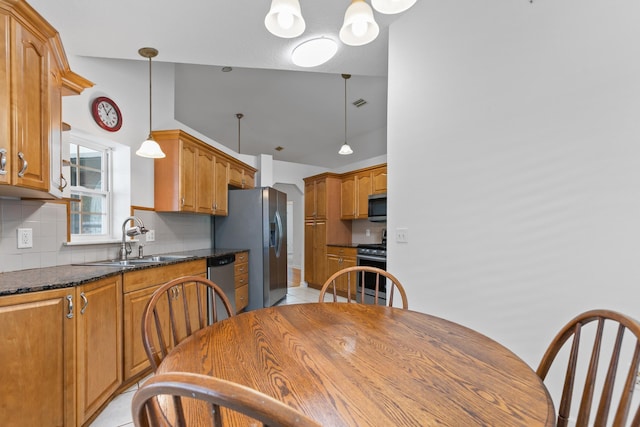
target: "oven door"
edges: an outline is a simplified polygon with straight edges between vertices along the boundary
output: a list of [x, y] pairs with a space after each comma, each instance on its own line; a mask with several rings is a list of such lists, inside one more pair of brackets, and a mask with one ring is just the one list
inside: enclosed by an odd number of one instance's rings
[[[367, 266], [379, 268], [386, 271], [386, 258], [384, 257], [373, 255], [357, 254], [357, 266]], [[365, 303], [373, 303], [375, 296], [375, 286], [376, 278], [374, 273], [364, 273], [364, 285]], [[378, 292], [378, 304], [386, 305], [386, 283], [383, 283]], [[358, 294], [361, 294], [363, 285], [361, 282], [361, 274], [358, 274], [357, 283], [357, 290]]]

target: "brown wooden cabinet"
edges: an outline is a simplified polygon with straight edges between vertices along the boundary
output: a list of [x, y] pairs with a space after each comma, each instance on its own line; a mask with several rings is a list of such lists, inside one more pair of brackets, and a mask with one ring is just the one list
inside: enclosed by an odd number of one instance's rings
[[368, 195], [386, 193], [386, 165], [376, 166], [362, 169], [342, 175], [341, 192], [341, 219], [367, 219], [368, 215]]
[[[349, 267], [356, 266], [356, 260], [357, 250], [356, 248], [337, 246], [328, 246], [327, 249], [327, 273], [326, 271], [327, 278], [338, 271]], [[348, 285], [346, 276], [341, 276], [336, 282], [337, 291], [339, 295], [346, 297], [348, 288], [351, 292], [353, 298], [356, 294], [356, 283], [351, 283], [349, 288]]]
[[76, 380], [75, 363], [75, 319], [67, 317], [72, 312], [69, 304], [73, 299], [73, 288], [0, 297], [0, 367], [0, 426], [75, 426], [75, 384]]
[[[246, 188], [252, 188], [254, 184], [253, 176], [256, 170], [236, 160], [181, 130], [152, 131], [154, 138], [165, 153], [167, 157], [154, 160], [155, 211], [178, 212], [190, 212], [224, 216], [228, 215], [228, 188], [232, 175]], [[241, 178], [237, 178], [238, 170], [241, 170]]]
[[241, 252], [236, 254], [235, 264], [234, 265], [235, 287], [235, 297], [236, 313], [239, 313], [247, 307], [249, 294], [248, 290], [249, 286], [249, 266], [248, 262], [249, 252]]
[[[141, 332], [142, 313], [152, 293], [162, 284], [175, 278], [188, 275], [196, 275], [206, 277], [206, 260], [195, 260], [176, 264], [128, 272], [123, 273], [123, 291], [124, 295], [123, 302], [124, 321], [123, 323], [124, 381], [127, 381], [145, 372], [150, 366], [142, 343]], [[163, 329], [168, 331], [168, 326]]]
[[254, 188], [255, 186], [255, 174], [256, 170], [238, 162], [230, 161], [229, 172], [228, 184], [233, 187], [245, 189]]
[[305, 178], [305, 249], [304, 262], [305, 280], [310, 287], [320, 288], [327, 278], [326, 255], [326, 244], [351, 242], [351, 222], [340, 220], [340, 194], [341, 178], [339, 174], [327, 173], [318, 175]]
[[84, 424], [107, 402], [122, 383], [122, 285], [121, 274], [80, 286], [75, 289], [77, 336], [76, 366], [77, 376], [77, 417], [78, 425]]
[[[50, 189], [50, 144], [61, 145], [61, 107], [60, 96], [68, 94], [78, 94], [85, 88], [94, 84], [70, 71], [58, 34], [53, 27], [24, 1], [0, 1], [0, 105], [0, 195], [35, 197], [47, 197]], [[60, 163], [60, 158], [51, 160]]]

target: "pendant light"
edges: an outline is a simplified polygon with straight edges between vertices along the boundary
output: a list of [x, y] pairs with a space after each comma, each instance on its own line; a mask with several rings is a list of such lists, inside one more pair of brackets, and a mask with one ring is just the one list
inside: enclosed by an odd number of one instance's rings
[[352, 0], [351, 4], [347, 9], [344, 18], [344, 23], [339, 33], [339, 37], [342, 42], [351, 46], [359, 46], [364, 45], [372, 41], [378, 36], [379, 30], [378, 24], [375, 21], [372, 8], [363, 0]]
[[372, 0], [372, 5], [375, 10], [380, 13], [387, 14], [395, 14], [400, 13], [405, 11], [411, 7], [415, 4], [417, 0]]
[[155, 48], [146, 47], [139, 49], [138, 53], [142, 56], [149, 59], [149, 137], [141, 144], [140, 148], [136, 151], [136, 155], [147, 158], [164, 158], [165, 154], [161, 149], [157, 142], [153, 140], [152, 133], [152, 79], [151, 70], [152, 72], [151, 59], [156, 56], [157, 56], [158, 52]]
[[341, 155], [348, 155], [353, 153], [353, 151], [347, 142], [347, 80], [352, 76], [349, 74], [342, 74], [342, 78], [344, 79], [344, 85], [345, 89], [344, 91], [345, 95], [344, 102], [344, 142], [340, 149], [338, 153]]
[[299, 36], [304, 32], [306, 25], [301, 13], [300, 5], [298, 0], [272, 0], [271, 7], [265, 18], [265, 25], [269, 32], [279, 37], [286, 38], [291, 38]]
[[237, 113], [236, 116], [238, 120], [238, 154], [240, 154], [241, 150], [240, 141], [241, 143], [240, 134], [240, 122], [244, 115], [241, 113]]

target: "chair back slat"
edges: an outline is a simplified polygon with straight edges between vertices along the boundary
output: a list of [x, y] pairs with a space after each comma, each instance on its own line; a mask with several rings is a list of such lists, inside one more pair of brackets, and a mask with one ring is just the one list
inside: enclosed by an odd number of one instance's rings
[[399, 293], [402, 300], [402, 308], [408, 309], [408, 300], [404, 289], [398, 279], [390, 273], [384, 270], [375, 267], [367, 266], [354, 266], [340, 270], [329, 277], [322, 286], [319, 297], [319, 302], [324, 302], [327, 291], [331, 292], [333, 302], [338, 302], [338, 289], [340, 284], [342, 284], [342, 291], [348, 302], [367, 303], [365, 297], [365, 286], [361, 286], [358, 290], [358, 283], [365, 283], [367, 273], [373, 275], [375, 286], [373, 297], [373, 304], [378, 305], [380, 294], [383, 290], [386, 294], [386, 305], [393, 306], [394, 294]]
[[[603, 426], [610, 425], [616, 427], [626, 426], [630, 413], [633, 414], [632, 426], [640, 426], [640, 403], [632, 409], [632, 401], [635, 384], [640, 366], [640, 323], [628, 316], [610, 310], [593, 310], [578, 315], [563, 327], [548, 347], [536, 371], [539, 377], [544, 381], [562, 350], [571, 341], [571, 345], [567, 357], [567, 367], [565, 371], [561, 397], [557, 415], [557, 427], [569, 426], [571, 415], [571, 404], [575, 386], [579, 384], [582, 389], [575, 390], [581, 397], [575, 420], [570, 424], [578, 427], [587, 426]], [[592, 335], [586, 334], [585, 324], [595, 324], [595, 331]], [[582, 354], [590, 356], [581, 363], [579, 359]], [[594, 401], [598, 397], [597, 409], [593, 415]], [[585, 344], [584, 351], [580, 349], [582, 340]], [[628, 342], [627, 337], [631, 337], [633, 342]]]
[[[212, 322], [218, 321], [221, 317], [221, 311], [225, 311], [228, 317], [234, 314], [228, 299], [222, 290], [214, 283], [209, 280], [199, 276], [185, 276], [170, 281], [160, 286], [151, 296], [143, 312], [142, 325], [142, 336], [144, 348], [154, 372], [160, 363], [173, 347], [195, 332], [207, 326], [208, 322], [207, 305], [208, 293], [209, 289], [212, 296]], [[220, 300], [224, 309], [217, 309], [216, 300]]]

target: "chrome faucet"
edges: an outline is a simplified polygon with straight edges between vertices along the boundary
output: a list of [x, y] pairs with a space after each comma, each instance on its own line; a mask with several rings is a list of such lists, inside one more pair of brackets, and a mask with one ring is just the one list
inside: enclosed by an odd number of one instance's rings
[[[126, 244], [126, 236], [132, 237], [138, 235], [145, 234], [148, 230], [146, 229], [142, 220], [135, 216], [131, 216], [126, 218], [122, 225], [122, 239], [120, 251], [120, 260], [127, 260], [127, 256], [132, 252], [131, 248], [127, 249]], [[127, 221], [134, 220], [134, 227], [127, 228]], [[139, 225], [135, 225], [136, 222]]]

